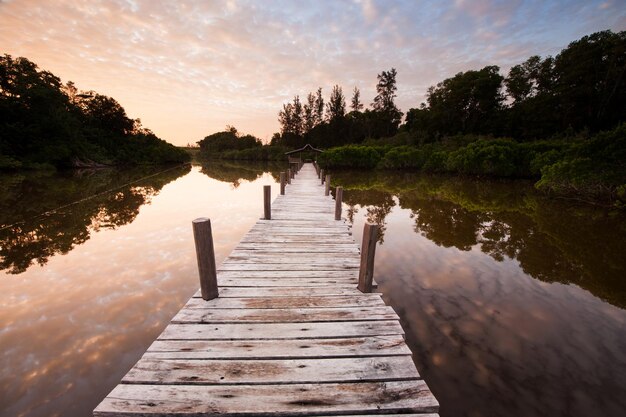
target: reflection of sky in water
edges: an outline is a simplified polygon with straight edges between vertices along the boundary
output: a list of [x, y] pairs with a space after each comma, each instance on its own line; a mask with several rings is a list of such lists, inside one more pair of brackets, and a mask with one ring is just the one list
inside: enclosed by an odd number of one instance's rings
[[[418, 368], [441, 403], [441, 416], [530, 416], [534, 415], [623, 416], [626, 408], [626, 311], [605, 302], [577, 286], [543, 282], [529, 276], [522, 271], [517, 260], [506, 258], [500, 263], [481, 251], [478, 244], [468, 251], [438, 246], [413, 231], [410, 211], [396, 206], [387, 217], [384, 243], [377, 247], [375, 276], [386, 299], [400, 315]], [[359, 213], [355, 216], [354, 237], [360, 243], [366, 208], [357, 207]]]
[[20, 275], [0, 275], [0, 353], [0, 416], [88, 416], [97, 404], [118, 382], [198, 287], [191, 227], [191, 222], [195, 217], [209, 216], [212, 221], [217, 262], [221, 262], [262, 213], [262, 185], [275, 183], [268, 173], [252, 183], [244, 182], [235, 190], [230, 184], [219, 182], [201, 174], [194, 168], [192, 173], [165, 186], [149, 205], [143, 205], [134, 221], [115, 230], [104, 229], [92, 234], [89, 240], [64, 255], [51, 256], [44, 267], [33, 266]]

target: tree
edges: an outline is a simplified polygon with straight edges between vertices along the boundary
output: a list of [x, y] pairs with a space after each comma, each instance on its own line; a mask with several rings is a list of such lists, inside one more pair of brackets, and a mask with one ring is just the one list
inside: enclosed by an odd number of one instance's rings
[[79, 99], [77, 104], [87, 119], [87, 123], [92, 126], [102, 129], [106, 129], [118, 135], [125, 135], [131, 133], [134, 127], [134, 121], [127, 117], [125, 110], [115, 99], [89, 91], [86, 98]]
[[324, 100], [322, 96], [322, 89], [323, 88], [319, 87], [316, 93], [315, 104], [315, 117], [316, 123], [314, 124], [318, 125], [321, 124], [324, 120]]
[[303, 108], [298, 95], [294, 97], [293, 103], [292, 122], [293, 128], [292, 133], [298, 136], [302, 136], [303, 132], [304, 118], [303, 112]]
[[339, 85], [335, 85], [333, 88], [326, 111], [327, 111], [327, 121], [334, 121], [345, 116], [346, 110], [346, 105], [345, 98], [343, 94], [342, 89]]
[[307, 95], [307, 102], [304, 106], [304, 116], [303, 129], [305, 135], [312, 130], [316, 126], [315, 103], [315, 96], [312, 92]]
[[562, 121], [561, 129], [572, 127], [577, 130], [587, 127], [594, 131], [609, 128], [626, 119], [626, 31], [615, 33], [603, 30], [571, 43], [556, 56], [554, 64], [555, 80], [555, 93], [559, 98]]
[[431, 128], [443, 134], [472, 133], [493, 133], [495, 124], [503, 99], [500, 91], [503, 78], [499, 73], [499, 66], [487, 66], [478, 71], [474, 70], [458, 73], [454, 77], [447, 79], [428, 89], [427, 97], [428, 107], [431, 114]]
[[352, 111], [357, 112], [359, 112], [364, 107], [361, 101], [360, 100], [360, 93], [359, 89], [355, 86], [353, 92], [353, 96], [351, 100], [351, 107]]
[[283, 135], [287, 133], [293, 133], [294, 130], [293, 125], [293, 106], [291, 103], [283, 104], [283, 109], [279, 113], [279, 123], [281, 126], [281, 132]]
[[538, 56], [532, 56], [523, 63], [512, 67], [504, 81], [508, 96], [511, 100], [511, 104], [505, 111], [506, 125], [504, 130], [507, 135], [521, 139], [530, 139], [548, 136], [555, 133], [558, 129], [558, 102], [554, 93], [555, 78], [554, 73], [554, 60], [551, 56], [543, 60]]
[[394, 101], [397, 89], [396, 82], [397, 71], [394, 67], [389, 71], [384, 71], [376, 76], [378, 80], [376, 87], [377, 94], [372, 104], [373, 110], [383, 117], [379, 118], [384, 122], [381, 126], [382, 130], [378, 133], [383, 136], [390, 136], [396, 133], [402, 118], [403, 113], [397, 108]]

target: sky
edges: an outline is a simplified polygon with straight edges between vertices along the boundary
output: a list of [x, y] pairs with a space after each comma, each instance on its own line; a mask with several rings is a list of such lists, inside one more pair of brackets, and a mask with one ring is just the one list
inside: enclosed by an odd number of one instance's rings
[[524, 61], [532, 55], [553, 56], [573, 41], [599, 30], [626, 31], [626, 0], [531, 0], [438, 0], [393, 1], [389, 0], [246, 1], [72, 0], [0, 0], [0, 53], [25, 57], [61, 78], [63, 82], [73, 81], [80, 90], [92, 90], [115, 98], [126, 110], [129, 117], [136, 118], [162, 138], [177, 145], [193, 143], [229, 125], [267, 141], [280, 129], [277, 118], [279, 110], [297, 94], [302, 98], [321, 87], [326, 100], [335, 84], [341, 85], [348, 103], [354, 86], [361, 90], [361, 99], [367, 105], [374, 99], [377, 73], [397, 68], [398, 105], [403, 112], [424, 102], [427, 88], [460, 72], [497, 64], [505, 76], [510, 67]]

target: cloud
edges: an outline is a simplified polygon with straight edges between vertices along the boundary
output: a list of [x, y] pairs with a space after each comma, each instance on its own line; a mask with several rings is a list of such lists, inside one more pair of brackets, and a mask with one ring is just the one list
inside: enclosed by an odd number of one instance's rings
[[614, 2], [582, 1], [530, 2], [493, 0], [459, 1], [444, 4], [432, 1], [378, 2], [373, 0], [308, 2], [302, 1], [179, 1], [117, 0], [113, 1], [61, 0], [55, 2], [23, 0], [0, 2], [0, 44], [6, 53], [27, 57], [66, 80], [73, 80], [80, 89], [91, 89], [115, 97], [124, 106], [131, 117], [138, 117], [164, 139], [180, 144], [195, 141], [229, 124], [267, 139], [278, 129], [277, 113], [283, 103], [297, 94], [303, 96], [321, 86], [327, 96], [334, 84], [342, 85], [347, 92], [358, 86], [366, 103], [372, 101], [377, 73], [394, 67], [398, 69], [398, 104], [405, 111], [421, 102], [428, 87], [457, 72], [493, 64], [501, 66], [503, 71], [533, 54], [555, 54], [569, 42], [593, 31], [607, 29], [624, 30], [626, 13]]

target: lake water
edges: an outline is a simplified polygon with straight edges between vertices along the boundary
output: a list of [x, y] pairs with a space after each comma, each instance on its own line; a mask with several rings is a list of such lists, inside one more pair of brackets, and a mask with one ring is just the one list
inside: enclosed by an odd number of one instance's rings
[[[539, 196], [528, 182], [486, 181], [396, 173], [333, 172], [333, 185], [344, 186], [344, 214], [354, 226], [354, 236], [360, 244], [363, 221], [378, 223], [384, 229], [377, 248], [375, 277], [387, 303], [399, 313], [417, 366], [441, 404], [441, 416], [626, 416], [626, 216], [622, 213]], [[205, 216], [212, 220], [217, 262], [221, 262], [262, 214], [262, 185], [274, 184], [282, 167], [212, 162], [209, 166], [126, 170], [108, 170], [67, 174], [31, 173], [0, 176], [0, 416], [90, 416], [93, 408], [120, 380], [198, 287], [190, 220]]]

